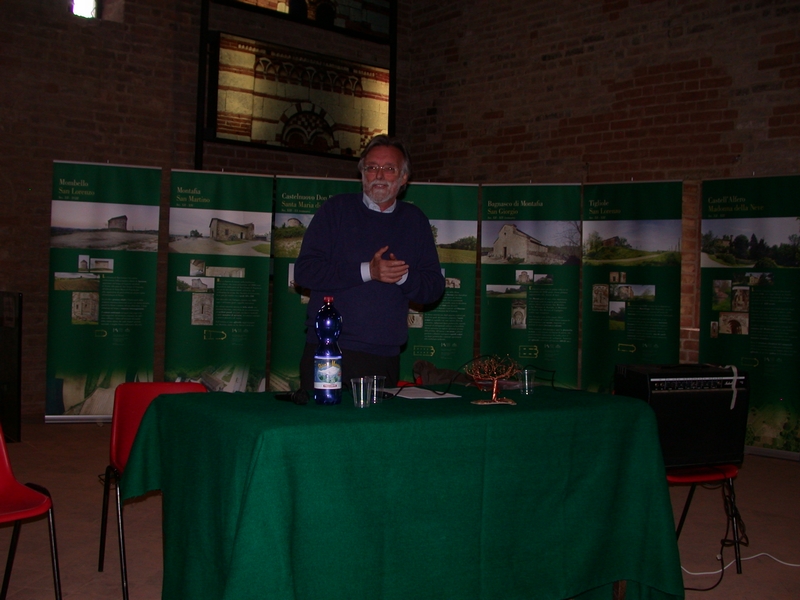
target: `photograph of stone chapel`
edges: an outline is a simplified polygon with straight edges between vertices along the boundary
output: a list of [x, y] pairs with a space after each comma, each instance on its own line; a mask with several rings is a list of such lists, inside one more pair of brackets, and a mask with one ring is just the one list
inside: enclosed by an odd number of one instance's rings
[[481, 241], [481, 263], [486, 264], [501, 264], [580, 265], [580, 225], [570, 221], [485, 221], [482, 226]]
[[211, 219], [209, 226], [210, 234], [210, 238], [219, 241], [252, 240], [254, 237], [254, 227], [253, 223], [236, 223], [217, 218], [216, 217]]
[[169, 251], [174, 253], [193, 254], [206, 254], [269, 257], [271, 250], [271, 241], [272, 213], [247, 211], [209, 210], [173, 207], [170, 212], [169, 235]]

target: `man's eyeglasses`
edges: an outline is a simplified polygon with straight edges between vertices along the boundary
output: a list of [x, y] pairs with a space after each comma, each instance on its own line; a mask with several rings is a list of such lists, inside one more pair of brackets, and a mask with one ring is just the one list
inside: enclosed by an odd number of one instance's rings
[[369, 175], [376, 175], [379, 171], [383, 172], [385, 177], [390, 178], [396, 177], [399, 173], [400, 169], [392, 165], [386, 165], [382, 166], [376, 165], [365, 165], [363, 168], [363, 172]]

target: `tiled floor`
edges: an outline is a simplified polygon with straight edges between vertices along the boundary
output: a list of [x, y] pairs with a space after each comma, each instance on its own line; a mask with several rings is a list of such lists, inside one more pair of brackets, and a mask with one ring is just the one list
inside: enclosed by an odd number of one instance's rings
[[[108, 461], [109, 424], [57, 424], [25, 423], [23, 427], [23, 442], [8, 445], [12, 465], [18, 480], [35, 482], [50, 489], [54, 499], [64, 599], [105, 600], [121, 597], [117, 543], [112, 514], [104, 573], [97, 572], [97, 561], [102, 485], [99, 479]], [[800, 462], [748, 455], [736, 484], [737, 500], [751, 544], [742, 550], [745, 558], [766, 552], [786, 562], [800, 564]], [[160, 598], [161, 566], [160, 497], [153, 495], [125, 505], [130, 600], [152, 600]], [[789, 600], [800, 598], [800, 568], [785, 566], [763, 555], [743, 562], [743, 575], [736, 575], [734, 565], [727, 569], [720, 585], [711, 592], [687, 591], [687, 599], [732, 600]], [[726, 527], [720, 490], [698, 489], [679, 544], [684, 568], [692, 572], [705, 572], [719, 569], [715, 558]], [[46, 520], [40, 519], [23, 525], [8, 600], [49, 600], [54, 597], [50, 567]], [[709, 588], [717, 581], [718, 575], [694, 576], [684, 573], [685, 586]], [[676, 514], [680, 511], [688, 488], [673, 488], [671, 493]], [[3, 526], [0, 530], [0, 565], [4, 564], [4, 552], [10, 538], [10, 526]], [[733, 550], [729, 548], [723, 553], [726, 564], [733, 560]]]

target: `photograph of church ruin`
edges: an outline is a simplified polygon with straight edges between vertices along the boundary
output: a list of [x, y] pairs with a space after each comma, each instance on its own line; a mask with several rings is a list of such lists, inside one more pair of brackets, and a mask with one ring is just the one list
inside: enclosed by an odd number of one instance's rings
[[205, 274], [209, 277], [222, 277], [241, 278], [245, 278], [246, 270], [244, 267], [207, 266]]
[[181, 276], [176, 277], [176, 291], [183, 292], [201, 293], [214, 292], [215, 282], [214, 277]]
[[[157, 252], [159, 219], [159, 205], [141, 205], [53, 200], [51, 204], [51, 231], [50, 245], [54, 248], [68, 248]], [[79, 265], [78, 269], [93, 268], [88, 263]], [[82, 260], [88, 260], [88, 256], [81, 255]]]
[[71, 316], [73, 324], [82, 324], [95, 325], [99, 323], [99, 293], [93, 292], [72, 292], [72, 305]]
[[213, 315], [214, 307], [214, 298], [213, 294], [196, 293], [192, 294], [191, 311], [191, 325], [204, 325], [208, 326], [213, 325], [214, 321]]
[[522, 300], [513, 300], [511, 307], [511, 314], [510, 325], [512, 329], [527, 329], [527, 308], [526, 301]]
[[719, 313], [719, 334], [745, 335], [749, 334], [749, 313], [725, 312]]
[[217, 218], [212, 218], [209, 226], [210, 238], [219, 241], [250, 240], [254, 238], [254, 223], [241, 224], [232, 222]]
[[219, 42], [219, 65], [216, 86], [217, 105], [215, 131], [218, 139], [345, 156], [358, 156], [368, 140], [376, 135], [388, 133], [389, 80], [391, 75], [387, 69], [236, 36], [221, 34]]
[[287, 258], [296, 258], [299, 254], [305, 232], [314, 214], [276, 213], [274, 228], [272, 234], [272, 255], [276, 257]]
[[120, 216], [114, 217], [108, 220], [108, 229], [112, 231], [126, 231], [127, 227], [128, 219], [126, 215], [122, 215]]
[[632, 286], [628, 285], [610, 285], [610, 299], [616, 301], [625, 301], [630, 300], [633, 296]]
[[609, 286], [604, 284], [594, 284], [592, 288], [592, 310], [596, 312], [605, 312], [608, 310], [609, 296]]
[[95, 272], [110, 273], [114, 271], [114, 259], [107, 258], [101, 257], [96, 258], [90, 258], [89, 269], [90, 271]]
[[[679, 265], [682, 240], [681, 219], [654, 219], [652, 220], [624, 220], [588, 221], [584, 223], [583, 234], [583, 264], [594, 265], [603, 264], [633, 266], [672, 266]], [[625, 283], [624, 273], [619, 273], [618, 281], [611, 282]]]
[[610, 301], [608, 313], [609, 321], [609, 330], [616, 331], [624, 331], [626, 328], [625, 321], [626, 323], [626, 302], [622, 301]]
[[206, 264], [205, 260], [195, 258], [190, 260], [189, 275], [200, 276], [204, 275], [206, 268]]
[[750, 287], [734, 287], [731, 304], [731, 310], [735, 312], [749, 312], [750, 296]]

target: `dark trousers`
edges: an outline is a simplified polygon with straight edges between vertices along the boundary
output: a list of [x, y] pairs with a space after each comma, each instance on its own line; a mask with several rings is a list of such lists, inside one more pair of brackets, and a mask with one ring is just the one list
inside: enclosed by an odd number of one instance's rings
[[[371, 375], [382, 375], [386, 377], [385, 387], [395, 387], [399, 378], [400, 364], [400, 359], [399, 355], [388, 357], [350, 350], [342, 349], [342, 363], [343, 375], [342, 382], [345, 389], [350, 389], [350, 379]], [[313, 358], [317, 346], [313, 344], [306, 344], [300, 364], [301, 389], [308, 391], [313, 391], [314, 362]]]

